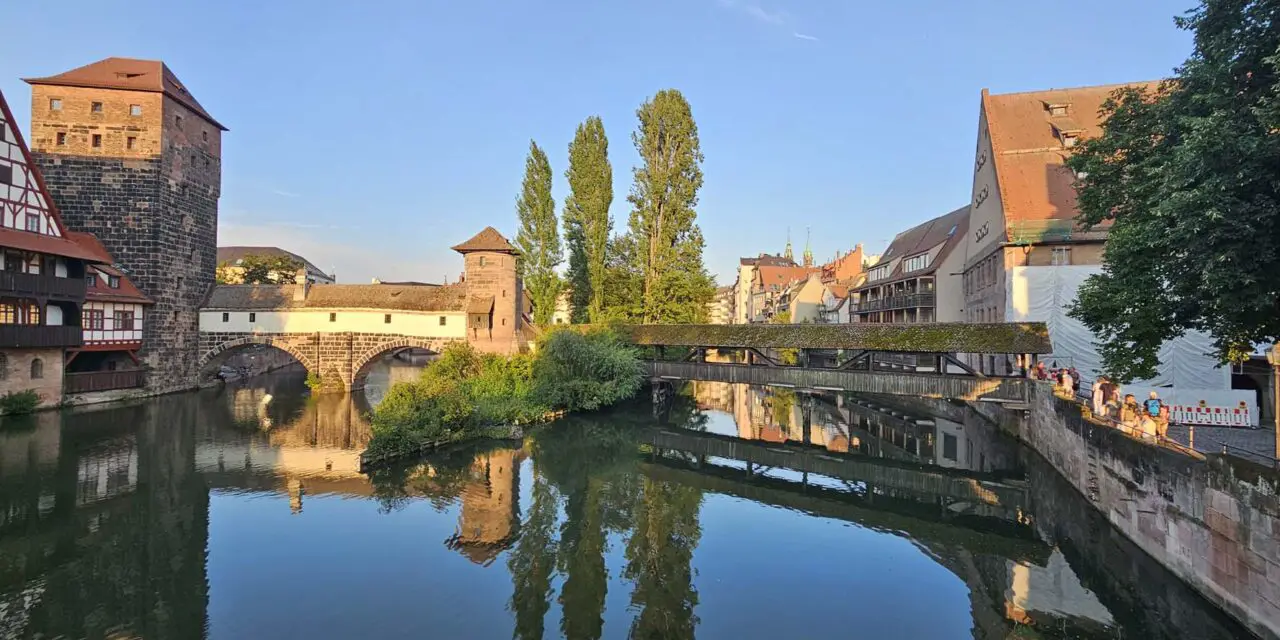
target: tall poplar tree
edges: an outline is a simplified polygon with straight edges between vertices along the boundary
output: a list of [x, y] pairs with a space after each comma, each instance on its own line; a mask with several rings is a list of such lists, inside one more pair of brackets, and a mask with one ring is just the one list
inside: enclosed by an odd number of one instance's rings
[[608, 214], [613, 199], [612, 168], [608, 156], [608, 141], [601, 119], [597, 116], [591, 116], [578, 126], [573, 140], [569, 146], [569, 164], [566, 175], [570, 188], [570, 196], [566, 199], [563, 217], [569, 253], [569, 280], [572, 288], [573, 322], [600, 322], [603, 316], [608, 242], [612, 224]]
[[634, 261], [632, 271], [642, 275], [642, 294], [637, 316], [644, 323], [689, 323], [705, 321], [707, 304], [714, 295], [714, 285], [702, 262], [703, 238], [696, 221], [696, 207], [703, 176], [700, 166], [703, 159], [696, 126], [688, 102], [678, 90], [661, 90], [637, 110], [639, 125], [631, 138], [644, 164], [633, 169], [634, 181], [628, 200], [633, 206], [629, 221], [630, 259]]
[[521, 254], [518, 263], [521, 276], [534, 305], [534, 322], [540, 325], [548, 324], [552, 318], [561, 286], [555, 267], [563, 261], [554, 201], [551, 193], [552, 183], [551, 169], [546, 155], [535, 142], [531, 141], [522, 188], [516, 204], [520, 226], [515, 243]]

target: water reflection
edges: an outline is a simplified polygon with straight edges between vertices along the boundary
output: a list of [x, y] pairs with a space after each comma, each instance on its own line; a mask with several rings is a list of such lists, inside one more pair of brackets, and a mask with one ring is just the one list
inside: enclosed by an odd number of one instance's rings
[[975, 415], [945, 403], [700, 383], [688, 385], [655, 423], [648, 403], [566, 419], [519, 440], [463, 446], [365, 477], [357, 456], [369, 439], [368, 398], [411, 369], [389, 361], [371, 375], [367, 395], [308, 397], [299, 375], [272, 376], [246, 386], [110, 409], [38, 416], [0, 425], [0, 638], [73, 637], [466, 637], [565, 638], [824, 637], [1008, 638], [1233, 637], [1239, 629], [1122, 543], [1065, 483]]

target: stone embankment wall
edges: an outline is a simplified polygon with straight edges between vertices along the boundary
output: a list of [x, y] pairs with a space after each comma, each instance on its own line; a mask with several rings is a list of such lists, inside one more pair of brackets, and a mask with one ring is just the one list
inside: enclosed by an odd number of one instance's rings
[[1162, 566], [1262, 638], [1280, 639], [1280, 473], [1263, 466], [1224, 456], [1199, 456], [1145, 442], [1085, 418], [1079, 405], [1054, 396], [1048, 384], [1031, 385], [1029, 411], [1020, 416], [990, 403], [975, 403], [975, 408], [1007, 427], [1016, 427], [1019, 437], [1042, 456], [1107, 519], [1112, 526]]

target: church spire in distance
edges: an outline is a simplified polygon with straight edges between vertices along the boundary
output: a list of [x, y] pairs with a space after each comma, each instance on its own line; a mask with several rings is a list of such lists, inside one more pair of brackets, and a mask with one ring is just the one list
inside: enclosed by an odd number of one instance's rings
[[810, 228], [806, 226], [806, 243], [803, 258], [803, 265], [806, 267], [813, 267], [814, 257], [810, 245]]
[[790, 230], [788, 226], [787, 233], [787, 240], [785, 250], [783, 256], [788, 260], [794, 262], [794, 258], [790, 236]]

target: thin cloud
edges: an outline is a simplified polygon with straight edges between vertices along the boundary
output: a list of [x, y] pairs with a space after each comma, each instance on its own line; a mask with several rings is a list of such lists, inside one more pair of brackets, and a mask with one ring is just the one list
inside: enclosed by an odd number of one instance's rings
[[793, 37], [799, 39], [807, 41], [821, 41], [818, 37], [798, 32], [793, 32]]
[[[753, 2], [741, 0], [716, 0], [717, 4], [724, 9], [742, 14], [761, 24], [789, 30], [794, 26], [794, 20], [790, 14], [784, 10], [771, 10]], [[797, 39], [809, 41], [819, 41], [818, 37], [792, 30], [792, 36]]]
[[296, 198], [300, 197], [300, 194], [280, 189], [272, 189], [272, 193], [283, 197], [292, 198]]

